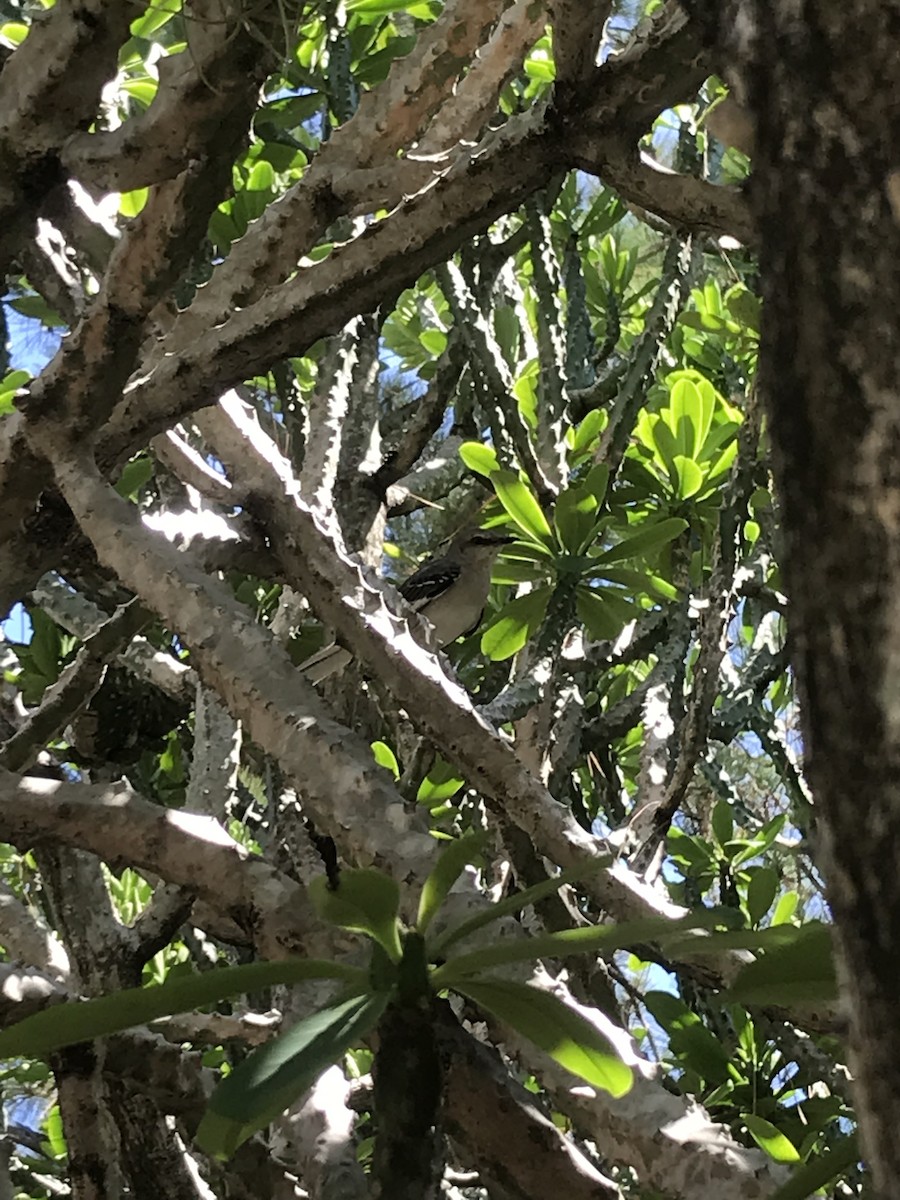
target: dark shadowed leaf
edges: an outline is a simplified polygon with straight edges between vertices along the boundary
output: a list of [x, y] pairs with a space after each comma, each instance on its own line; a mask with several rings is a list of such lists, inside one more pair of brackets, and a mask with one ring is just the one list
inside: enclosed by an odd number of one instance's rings
[[56, 1005], [32, 1016], [0, 1033], [0, 1057], [29, 1056], [42, 1057], [59, 1048], [112, 1033], [167, 1016], [215, 1003], [241, 993], [311, 979], [332, 979], [344, 981], [361, 989], [367, 985], [366, 971], [341, 964], [315, 960], [286, 960], [272, 963], [255, 963], [167, 979], [162, 985], [125, 990], [93, 1000]]
[[430, 956], [433, 960], [444, 956], [449, 946], [464, 938], [493, 921], [505, 916], [513, 914], [553, 893], [566, 884], [589, 878], [597, 872], [609, 866], [612, 861], [611, 856], [604, 855], [560, 873], [518, 893], [506, 897], [443, 933], [429, 945]]
[[638, 615], [640, 611], [634, 604], [623, 597], [604, 589], [594, 589], [581, 583], [576, 590], [576, 608], [579, 619], [584, 623], [590, 636], [598, 640], [613, 640], [618, 637], [626, 625]]
[[252, 1134], [267, 1125], [313, 1084], [320, 1074], [363, 1038], [377, 1023], [389, 1000], [389, 992], [379, 992], [372, 995], [358, 996], [314, 1014], [250, 1055], [221, 1083], [214, 1093], [196, 1135], [197, 1144], [206, 1152], [220, 1158], [229, 1156]]
[[416, 927], [420, 933], [424, 934], [451, 888], [467, 864], [471, 863], [478, 854], [484, 841], [484, 835], [477, 833], [470, 833], [453, 841], [442, 851], [437, 863], [430, 873], [422, 887], [416, 922]]
[[724, 847], [732, 838], [734, 827], [732, 809], [731, 805], [726, 801], [720, 799], [713, 808], [711, 823], [714, 835], [720, 847]]
[[640, 531], [624, 539], [617, 544], [596, 557], [596, 563], [601, 564], [625, 561], [652, 553], [678, 536], [687, 526], [687, 522], [680, 518], [667, 518], [658, 522], [645, 524]]
[[597, 504], [596, 497], [586, 487], [576, 486], [568, 489], [559, 495], [554, 508], [554, 520], [561, 548], [574, 554], [580, 554], [590, 543], [596, 526]]
[[754, 870], [747, 887], [747, 910], [752, 924], [757, 925], [767, 913], [773, 902], [779, 886], [779, 874], [772, 868], [765, 865]]
[[[515, 940], [506, 941], [451, 958], [435, 972], [435, 986], [450, 985], [468, 975], [509, 963], [547, 958], [562, 958], [581, 953], [607, 953], [620, 948], [653, 942], [665, 949], [672, 940], [682, 938], [688, 931], [712, 928], [732, 919], [724, 909], [702, 910], [678, 919], [663, 917], [572, 929]], [[445, 949], [455, 938], [444, 943]], [[516, 898], [521, 902], [525, 892]]]
[[847, 1170], [857, 1164], [860, 1158], [857, 1134], [851, 1134], [793, 1172], [789, 1181], [780, 1188], [772, 1195], [771, 1200], [804, 1200], [826, 1186]]
[[660, 991], [651, 991], [646, 994], [645, 1003], [649, 1011], [669, 1035], [669, 1047], [672, 1054], [682, 1063], [701, 1076], [707, 1083], [720, 1084], [728, 1078], [729, 1053], [724, 1044], [702, 1022], [700, 1017], [689, 1009], [679, 997]]
[[789, 934], [787, 940], [769, 949], [759, 958], [742, 968], [729, 990], [729, 998], [745, 1004], [790, 1005], [808, 1003], [828, 1003], [837, 999], [837, 986], [832, 949], [831, 929], [827, 925], [814, 922], [797, 928], [783, 924], [763, 932], [770, 935]]
[[399, 887], [389, 876], [375, 869], [350, 869], [341, 870], [337, 887], [333, 888], [325, 875], [316, 876], [311, 882], [308, 889], [311, 901], [322, 918], [341, 927], [366, 933], [380, 944], [393, 961], [399, 961], [402, 951], [397, 922], [400, 899]]

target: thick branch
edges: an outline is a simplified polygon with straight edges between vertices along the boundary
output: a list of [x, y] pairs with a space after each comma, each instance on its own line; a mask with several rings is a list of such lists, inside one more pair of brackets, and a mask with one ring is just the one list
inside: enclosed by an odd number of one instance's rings
[[117, 51], [128, 35], [128, 26], [134, 15], [133, 6], [125, 0], [65, 0], [35, 18], [24, 42], [5, 64], [0, 79], [0, 268], [3, 274], [21, 239], [29, 232], [44, 196], [63, 180], [56, 154], [68, 136], [94, 119], [103, 86], [115, 74]]
[[254, 934], [260, 954], [278, 957], [301, 951], [315, 923], [301, 887], [234, 842], [214, 819], [182, 811], [168, 810], [140, 799], [124, 782], [108, 785], [62, 784], [32, 777], [20, 778], [0, 770], [0, 837], [25, 850], [36, 842], [51, 839], [92, 852], [114, 867], [137, 866], [186, 888]]
[[273, 26], [280, 20], [280, 5], [273, 1], [254, 5], [252, 25], [244, 20], [246, 4], [239, 0], [223, 3], [194, 1], [184, 12], [188, 44], [181, 53], [162, 57], [158, 63], [159, 85], [149, 109], [109, 132], [81, 132], [70, 138], [62, 150], [62, 163], [66, 171], [88, 186], [103, 192], [125, 192], [159, 183], [180, 174], [194, 158], [228, 157], [229, 145], [245, 133], [260, 87], [276, 61], [255, 29], [259, 24]]

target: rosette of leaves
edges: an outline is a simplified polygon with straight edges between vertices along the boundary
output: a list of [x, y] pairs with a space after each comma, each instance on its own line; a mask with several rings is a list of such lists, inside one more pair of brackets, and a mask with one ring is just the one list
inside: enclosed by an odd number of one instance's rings
[[[480, 928], [533, 904], [556, 889], [608, 864], [599, 857], [586, 868], [564, 873], [486, 908], [461, 923], [435, 931], [433, 921], [459, 874], [480, 853], [480, 835], [469, 834], [448, 845], [423, 886], [414, 922], [408, 926], [401, 918], [398, 884], [377, 870], [344, 870], [335, 888], [323, 876], [310, 884], [311, 899], [323, 919], [366, 936], [372, 949], [366, 968], [334, 961], [297, 959], [225, 967], [192, 975], [170, 975], [162, 984], [116, 992], [97, 999], [56, 1004], [0, 1032], [0, 1058], [45, 1058], [57, 1049], [191, 1009], [207, 1006], [245, 992], [317, 979], [333, 979], [337, 989], [329, 1003], [258, 1049], [231, 1070], [214, 1091], [196, 1137], [201, 1149], [224, 1158], [294, 1103], [328, 1067], [382, 1026], [396, 1026], [398, 1012], [412, 1014], [426, 1041], [434, 1005], [446, 991], [454, 991], [527, 1038], [578, 1077], [618, 1097], [631, 1088], [632, 1072], [597, 1026], [553, 994], [499, 974], [506, 964], [581, 953], [610, 952], [618, 947], [684, 938], [689, 930], [719, 925], [728, 915], [721, 910], [705, 910], [676, 922], [665, 918], [569, 930], [494, 944], [466, 951], [461, 944]], [[436, 1108], [441, 1088], [431, 1086]]]
[[736, 436], [741, 422], [741, 413], [726, 401], [707, 379], [691, 369], [671, 372], [666, 381], [667, 399], [657, 410], [643, 409], [638, 418], [628, 459], [628, 480], [632, 487], [645, 490], [648, 496], [663, 496], [669, 513], [705, 517], [718, 506], [718, 491], [730, 471], [737, 452]]
[[[663, 600], [677, 599], [677, 589], [653, 568], [660, 551], [687, 528], [687, 522], [680, 516], [644, 516], [637, 525], [610, 510], [607, 500], [609, 469], [605, 464], [583, 465], [576, 461], [589, 437], [579, 430], [572, 445], [576, 462], [568, 487], [558, 495], [548, 517], [528, 483], [517, 473], [501, 467], [494, 450], [479, 443], [464, 443], [459, 452], [467, 466], [488, 478], [503, 514], [496, 519], [512, 526], [520, 539], [506, 550], [493, 575], [497, 583], [519, 586], [519, 594], [508, 600], [485, 627], [481, 649], [492, 660], [508, 659], [546, 625], [542, 641], [557, 645], [565, 626], [577, 618], [595, 640], [613, 640], [646, 609]], [[585, 419], [594, 434], [600, 431], [598, 421]]]

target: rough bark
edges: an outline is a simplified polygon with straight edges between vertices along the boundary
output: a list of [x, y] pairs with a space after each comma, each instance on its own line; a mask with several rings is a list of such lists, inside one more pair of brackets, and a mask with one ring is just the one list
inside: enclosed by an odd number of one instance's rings
[[787, 539], [785, 570], [791, 606], [790, 639], [801, 693], [806, 770], [815, 796], [819, 851], [844, 961], [844, 994], [850, 1021], [857, 1107], [866, 1155], [881, 1198], [893, 1197], [900, 1172], [900, 1040], [895, 967], [900, 939], [900, 894], [895, 864], [900, 860], [900, 696], [896, 683], [900, 652], [900, 357], [896, 327], [900, 303], [900, 177], [895, 150], [900, 126], [892, 81], [896, 76], [900, 5], [867, 0], [835, 5], [826, 0], [801, 0], [780, 6], [746, 0], [718, 13], [703, 2], [690, 5], [742, 84], [757, 129], [752, 192], [759, 234], [765, 310], [759, 381], [770, 417]]

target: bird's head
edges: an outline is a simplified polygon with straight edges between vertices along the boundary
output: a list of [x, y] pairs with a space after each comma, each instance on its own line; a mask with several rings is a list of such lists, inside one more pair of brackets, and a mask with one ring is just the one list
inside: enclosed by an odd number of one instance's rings
[[453, 539], [452, 548], [469, 556], [476, 555], [493, 559], [502, 551], [504, 547], [516, 541], [515, 537], [501, 529], [483, 529], [479, 527], [473, 527], [462, 531]]

